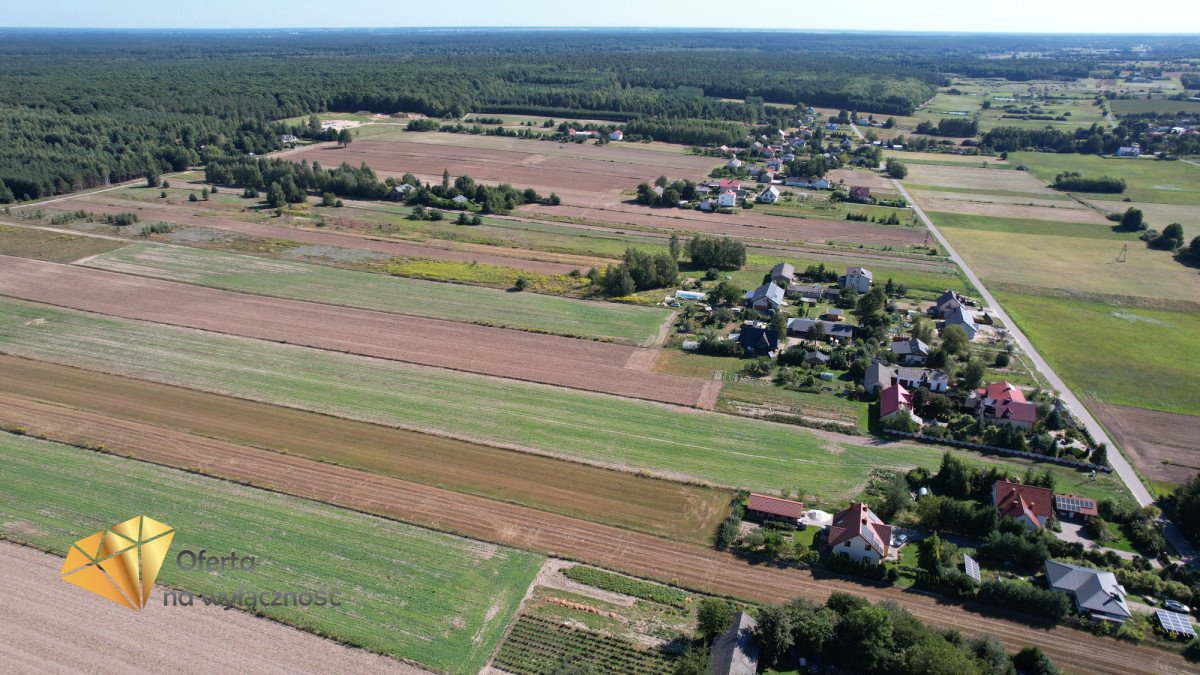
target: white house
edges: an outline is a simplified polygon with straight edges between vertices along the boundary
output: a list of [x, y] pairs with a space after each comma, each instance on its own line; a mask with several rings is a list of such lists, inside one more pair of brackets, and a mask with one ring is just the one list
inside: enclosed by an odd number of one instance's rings
[[776, 203], [780, 197], [780, 192], [778, 188], [774, 186], [770, 186], [760, 194], [758, 199], [761, 203], [770, 204]]
[[622, 141], [624, 136], [623, 131], [619, 129], [612, 131], [609, 135], [609, 140], [614, 141]]
[[837, 555], [845, 555], [852, 560], [861, 562], [878, 563], [889, 556], [892, 551], [893, 528], [882, 521], [864, 503], [853, 503], [847, 508], [834, 515], [828, 530], [826, 541], [831, 553]]
[[845, 275], [840, 278], [842, 288], [853, 288], [860, 293], [867, 293], [870, 289], [873, 279], [873, 273], [865, 267], [849, 267]]
[[730, 208], [736, 206], [737, 200], [737, 192], [732, 189], [726, 189], [719, 194], [718, 201], [719, 206]]

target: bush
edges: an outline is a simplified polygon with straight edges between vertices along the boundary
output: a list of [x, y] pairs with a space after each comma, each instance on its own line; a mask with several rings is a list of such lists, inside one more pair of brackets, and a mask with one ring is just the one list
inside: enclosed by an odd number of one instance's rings
[[528, 281], [526, 277], [522, 275], [517, 277], [514, 284], [514, 289], [518, 291], [522, 291], [526, 289], [528, 285]]
[[694, 267], [699, 268], [739, 269], [746, 264], [746, 248], [745, 244], [730, 237], [715, 237], [700, 235], [693, 238], [688, 242], [687, 251]]
[[982, 583], [976, 597], [978, 601], [998, 607], [1058, 622], [1067, 616], [1071, 607], [1068, 596], [1063, 593], [1034, 587], [1026, 584], [990, 580]]
[[1040, 568], [1050, 556], [1046, 542], [1036, 533], [992, 532], [977, 550], [978, 559], [1000, 564], [1009, 562], [1016, 568], [1028, 571], [1034, 571]]

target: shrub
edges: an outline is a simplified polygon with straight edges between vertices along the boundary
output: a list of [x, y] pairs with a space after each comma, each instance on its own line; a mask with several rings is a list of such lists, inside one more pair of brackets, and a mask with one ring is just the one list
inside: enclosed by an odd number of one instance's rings
[[981, 584], [977, 597], [978, 601], [1014, 611], [1024, 613], [1058, 622], [1065, 618], [1070, 610], [1070, 602], [1067, 595], [1059, 592], [1034, 587], [1026, 584], [990, 580]]

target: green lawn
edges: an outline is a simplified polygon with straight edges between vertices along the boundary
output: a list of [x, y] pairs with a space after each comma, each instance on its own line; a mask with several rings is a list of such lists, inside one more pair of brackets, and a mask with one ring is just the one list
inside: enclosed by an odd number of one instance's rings
[[[452, 536], [314, 502], [148, 464], [0, 432], [0, 453], [6, 478], [0, 501], [3, 536], [63, 555], [75, 540], [138, 515], [146, 515], [176, 528], [170, 552], [209, 550], [213, 556], [229, 550], [258, 559], [255, 571], [198, 573], [179, 570], [170, 553], [159, 577], [163, 583], [197, 593], [235, 593], [242, 581], [247, 591], [333, 591], [341, 595], [342, 607], [259, 607], [262, 614], [322, 635], [446, 672], [476, 673], [488, 659], [543, 561], [540, 556]], [[161, 590], [150, 602], [162, 602]]]
[[236, 291], [489, 325], [566, 335], [645, 343], [655, 338], [668, 313], [665, 309], [583, 301], [531, 293], [521, 293], [373, 274], [294, 262], [192, 248], [139, 243], [92, 258], [86, 266]]
[[[0, 302], [0, 350], [9, 353], [388, 425], [452, 434], [462, 438], [547, 452], [588, 461], [647, 470], [718, 484], [768, 491], [803, 485], [818, 488], [827, 502], [845, 498], [863, 489], [873, 468], [936, 467], [942, 448], [891, 444], [866, 448], [786, 425], [411, 365], [13, 302]], [[1013, 471], [1022, 472], [1024, 466], [1013, 462]]]
[[926, 212], [938, 227], [958, 228], [993, 231], [1015, 234], [1049, 235], [1103, 239], [1119, 239], [1136, 241], [1137, 237], [1133, 233], [1114, 231], [1112, 225], [1026, 219], [1022, 218], [998, 217], [959, 213], [939, 212]]
[[1200, 317], [1196, 313], [1124, 307], [1097, 302], [996, 292], [997, 299], [1078, 396], [1119, 404], [1200, 416], [1200, 403], [1195, 385], [1200, 379], [1200, 362], [1193, 356], [1200, 353]]
[[1027, 152], [1009, 153], [1008, 160], [1013, 163], [1026, 165], [1034, 175], [1048, 184], [1052, 183], [1057, 174], [1064, 171], [1080, 171], [1086, 176], [1096, 176], [1106, 175], [1127, 180], [1127, 189], [1119, 195], [1091, 195], [1098, 199], [1128, 198], [1135, 202], [1141, 201], [1174, 204], [1200, 205], [1200, 166], [1177, 161], [1160, 161], [1152, 159], [1109, 158], [1090, 155]]

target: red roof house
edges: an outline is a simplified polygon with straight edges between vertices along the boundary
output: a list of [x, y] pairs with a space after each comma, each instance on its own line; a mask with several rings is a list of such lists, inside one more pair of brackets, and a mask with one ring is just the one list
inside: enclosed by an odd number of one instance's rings
[[912, 394], [901, 385], [897, 383], [883, 390], [880, 396], [880, 419], [888, 419], [903, 410], [908, 412], [918, 424], [924, 422], [913, 413], [912, 400]]
[[999, 512], [1003, 516], [1019, 520], [1029, 529], [1041, 529], [1053, 513], [1055, 502], [1052, 490], [1045, 488], [1008, 482], [1001, 480], [993, 485], [993, 502]]
[[719, 187], [718, 192], [722, 192], [729, 189], [736, 191], [741, 189], [741, 181], [734, 179], [724, 179], [719, 182]]
[[779, 519], [797, 522], [804, 516], [805, 507], [801, 502], [752, 493], [747, 504], [747, 514], [754, 514], [764, 518], [773, 519]]
[[852, 503], [849, 507], [833, 516], [826, 540], [831, 553], [844, 554], [856, 561], [866, 561], [876, 563], [890, 555], [893, 532], [893, 527], [882, 522], [865, 503]]
[[978, 390], [977, 395], [982, 401], [981, 411], [986, 420], [998, 425], [1010, 425], [1029, 431], [1037, 421], [1037, 404], [1027, 402], [1022, 391], [1014, 385], [1005, 381], [989, 383], [985, 388]]

